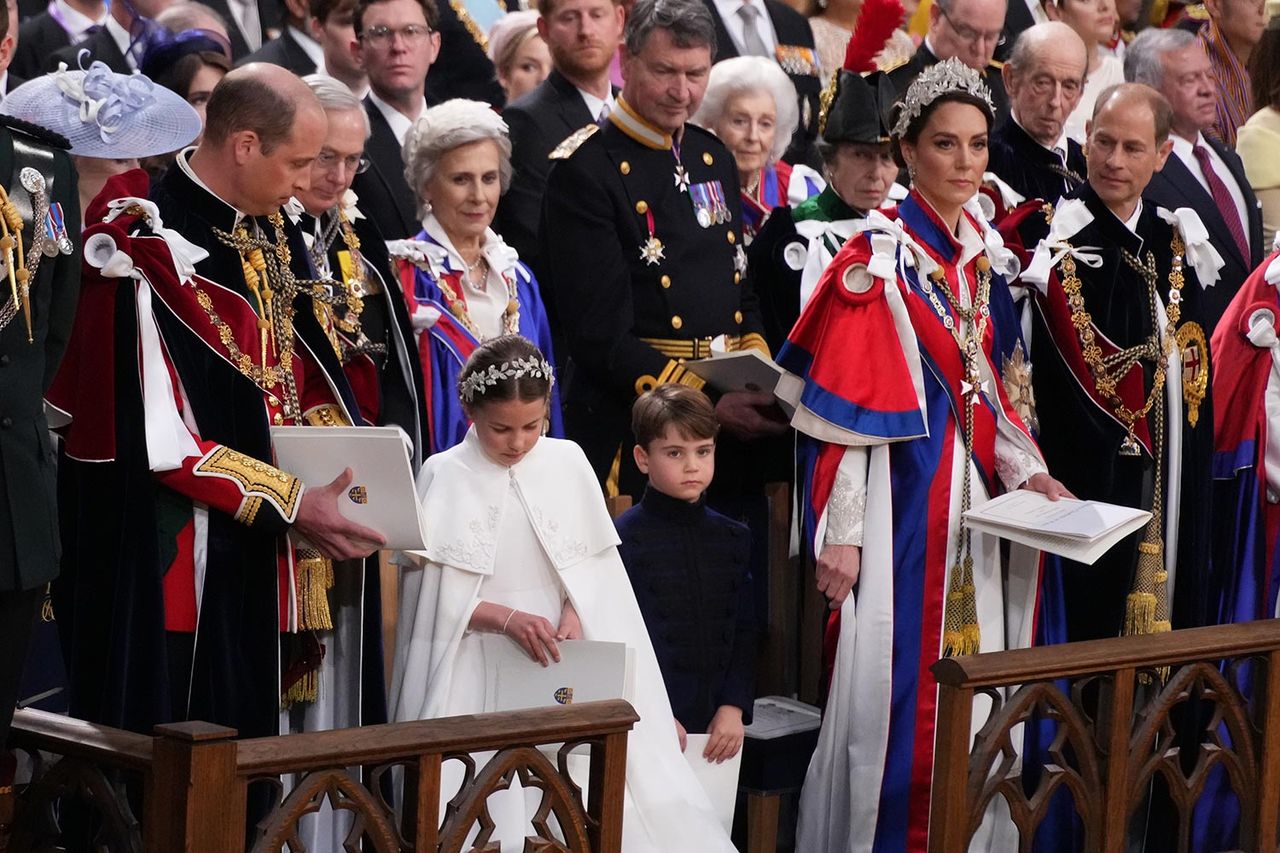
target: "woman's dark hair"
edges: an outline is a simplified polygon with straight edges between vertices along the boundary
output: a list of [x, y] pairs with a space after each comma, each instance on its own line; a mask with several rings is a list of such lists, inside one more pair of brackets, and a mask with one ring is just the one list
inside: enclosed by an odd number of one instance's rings
[[188, 98], [192, 82], [199, 71], [206, 66], [219, 68], [225, 73], [231, 71], [231, 64], [222, 53], [213, 51], [199, 51], [182, 56], [166, 68], [159, 70], [153, 78], [154, 82], [180, 95], [184, 100]]
[[521, 335], [503, 335], [484, 342], [468, 358], [458, 378], [458, 393], [464, 404], [475, 407], [483, 403], [512, 401], [529, 402], [549, 397], [553, 380], [551, 366], [537, 346]]
[[1280, 108], [1280, 15], [1272, 18], [1258, 43], [1251, 52], [1248, 67], [1251, 84], [1251, 93], [1254, 112], [1270, 107]]
[[[948, 103], [959, 103], [971, 105], [980, 111], [986, 120], [988, 133], [992, 128], [994, 117], [989, 104], [982, 98], [965, 91], [957, 90], [947, 92], [939, 96], [921, 110], [920, 114], [909, 123], [901, 137], [895, 135], [892, 140], [892, 152], [895, 160], [901, 168], [906, 168], [906, 163], [902, 156], [900, 143], [904, 141], [913, 145], [917, 143], [920, 135], [933, 113], [942, 105]], [[891, 127], [896, 125], [904, 106], [902, 101], [898, 101], [892, 108], [890, 122]]]

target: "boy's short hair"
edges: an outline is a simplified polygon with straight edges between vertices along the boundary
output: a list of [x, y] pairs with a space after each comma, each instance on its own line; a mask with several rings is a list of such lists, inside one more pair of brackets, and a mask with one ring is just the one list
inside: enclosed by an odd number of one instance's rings
[[717, 437], [720, 427], [714, 408], [707, 396], [701, 391], [688, 386], [676, 384], [665, 384], [645, 393], [634, 402], [632, 413], [632, 430], [637, 444], [648, 450], [650, 442], [663, 438], [668, 426], [675, 426], [679, 434], [686, 440], [713, 440]]

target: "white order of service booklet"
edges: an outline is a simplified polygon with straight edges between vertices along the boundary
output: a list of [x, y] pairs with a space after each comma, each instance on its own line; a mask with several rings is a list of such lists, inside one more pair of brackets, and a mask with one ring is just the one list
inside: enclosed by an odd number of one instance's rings
[[320, 488], [329, 484], [348, 467], [352, 469], [354, 477], [346, 492], [338, 497], [338, 509], [345, 518], [378, 531], [386, 540], [385, 548], [391, 550], [420, 550], [425, 548], [425, 531], [417, 497], [410, 456], [402, 431], [395, 427], [337, 427], [277, 426], [270, 429], [277, 467], [299, 478], [309, 487]]
[[1151, 512], [1102, 502], [1062, 498], [1054, 502], [1041, 493], [1021, 489], [1008, 492], [965, 513], [964, 522], [968, 527], [1086, 564], [1092, 564], [1121, 540], [1147, 523], [1151, 516]]
[[743, 747], [731, 758], [719, 763], [708, 761], [703, 755], [709, 738], [709, 734], [687, 734], [684, 756], [698, 781], [705, 791], [726, 832], [731, 832], [736, 804], [736, 798], [743, 751]]
[[632, 655], [625, 643], [566, 639], [558, 643], [561, 659], [545, 667], [529, 657], [523, 648], [504, 635], [481, 635], [486, 672], [489, 676], [485, 709], [491, 712], [627, 698], [632, 678]]

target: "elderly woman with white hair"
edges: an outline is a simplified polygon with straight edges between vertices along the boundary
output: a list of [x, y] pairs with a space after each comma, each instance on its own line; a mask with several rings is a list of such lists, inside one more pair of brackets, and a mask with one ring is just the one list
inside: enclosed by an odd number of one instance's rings
[[817, 173], [805, 166], [792, 166], [780, 160], [799, 122], [799, 108], [794, 86], [775, 61], [763, 57], [742, 56], [723, 60], [712, 67], [705, 96], [692, 121], [712, 131], [732, 153], [737, 164], [743, 210], [743, 232], [748, 242], [754, 237], [772, 209], [780, 205], [794, 205], [821, 191], [826, 185]]
[[[511, 146], [506, 123], [485, 103], [455, 98], [424, 111], [407, 135], [403, 150], [406, 180], [416, 193], [424, 229], [412, 239], [392, 241], [387, 244], [406, 297], [422, 363], [428, 415], [428, 445], [432, 453], [444, 450], [463, 440], [469, 422], [458, 400], [455, 383], [466, 359], [482, 341], [507, 334], [519, 334], [534, 342], [550, 360], [552, 356], [550, 329], [537, 281], [530, 270], [491, 227], [501, 194], [508, 188], [512, 177]], [[551, 435], [562, 436], [558, 392], [553, 388], [548, 427]]]

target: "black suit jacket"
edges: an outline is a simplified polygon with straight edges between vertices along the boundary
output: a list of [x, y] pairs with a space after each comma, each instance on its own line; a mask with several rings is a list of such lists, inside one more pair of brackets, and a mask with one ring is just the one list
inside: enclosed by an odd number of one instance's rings
[[546, 81], [505, 108], [502, 115], [509, 127], [512, 146], [513, 181], [500, 203], [493, 227], [533, 270], [540, 282], [545, 280], [540, 259], [539, 229], [543, 196], [552, 163], [547, 157], [557, 145], [576, 130], [595, 121], [576, 87], [554, 67]]
[[241, 65], [253, 62], [263, 62], [281, 66], [300, 76], [316, 73], [317, 65], [290, 32], [286, 29], [280, 36], [263, 44], [261, 48], [243, 57], [237, 64]]
[[[885, 72], [897, 96], [882, 104], [882, 109], [887, 113], [893, 102], [905, 95], [908, 88], [920, 72], [939, 61], [925, 43], [921, 43], [915, 54], [909, 61]], [[1001, 75], [1001, 64], [993, 62], [981, 71], [983, 81], [990, 90], [996, 113], [993, 129], [1002, 126], [1008, 118], [1010, 110], [1008, 98]]]
[[1057, 155], [1037, 142], [1015, 121], [1009, 120], [990, 135], [988, 169], [1025, 197], [1055, 203], [1059, 198], [1072, 192], [1085, 180], [1087, 168], [1080, 143], [1067, 139], [1067, 156], [1065, 169]]
[[[806, 18], [779, 0], [763, 0], [776, 36], [776, 42], [779, 47], [808, 48], [813, 58], [812, 67], [802, 67], [802, 62], [791, 68], [783, 67], [798, 93], [800, 112], [800, 122], [784, 157], [789, 162], [804, 162], [819, 168], [813, 146], [817, 133], [817, 123], [820, 109], [819, 98], [823, 85], [818, 73], [813, 35]], [[713, 0], [702, 0], [712, 14], [716, 29], [717, 47], [713, 62], [738, 56], [738, 50]]]
[[376, 225], [384, 237], [389, 240], [410, 238], [422, 229], [417, 215], [415, 194], [405, 179], [400, 144], [377, 106], [366, 96], [364, 103], [371, 127], [371, 135], [366, 143], [365, 151], [371, 162], [370, 169], [356, 176], [353, 187], [360, 200], [360, 208]]
[[26, 80], [10, 72], [6, 79], [4, 94], [6, 95], [26, 82]]
[[102, 61], [113, 71], [123, 74], [130, 74], [132, 70], [109, 31], [104, 27], [92, 34], [78, 45], [69, 45], [45, 56], [44, 71], [53, 71], [57, 69], [60, 62], [65, 62], [69, 68], [79, 68], [77, 57], [81, 50], [89, 50], [89, 56], [85, 63], [86, 68], [91, 61]]
[[70, 39], [63, 27], [46, 11], [22, 22], [18, 34], [18, 43], [9, 70], [28, 80], [44, 73], [46, 69], [46, 61], [53, 53], [69, 46]]
[[[252, 51], [226, 0], [201, 0], [208, 6], [219, 14], [227, 24], [228, 36], [231, 44], [233, 61], [238, 63]], [[258, 8], [260, 37], [263, 47], [272, 38], [272, 34], [280, 32], [282, 28], [280, 4], [274, 0], [258, 0]]]
[[1143, 195], [1149, 201], [1171, 210], [1187, 206], [1197, 212], [1207, 228], [1214, 246], [1225, 261], [1217, 283], [1205, 291], [1205, 334], [1211, 335], [1216, 324], [1245, 279], [1261, 262], [1267, 251], [1263, 241], [1261, 214], [1256, 197], [1245, 175], [1241, 160], [1236, 153], [1206, 136], [1205, 143], [1212, 147], [1228, 166], [1230, 175], [1219, 175], [1223, 180], [1234, 179], [1243, 197], [1247, 216], [1245, 226], [1250, 248], [1250, 257], [1243, 258], [1220, 210], [1209, 193], [1176, 154], [1171, 153], [1161, 171], [1153, 175]]

